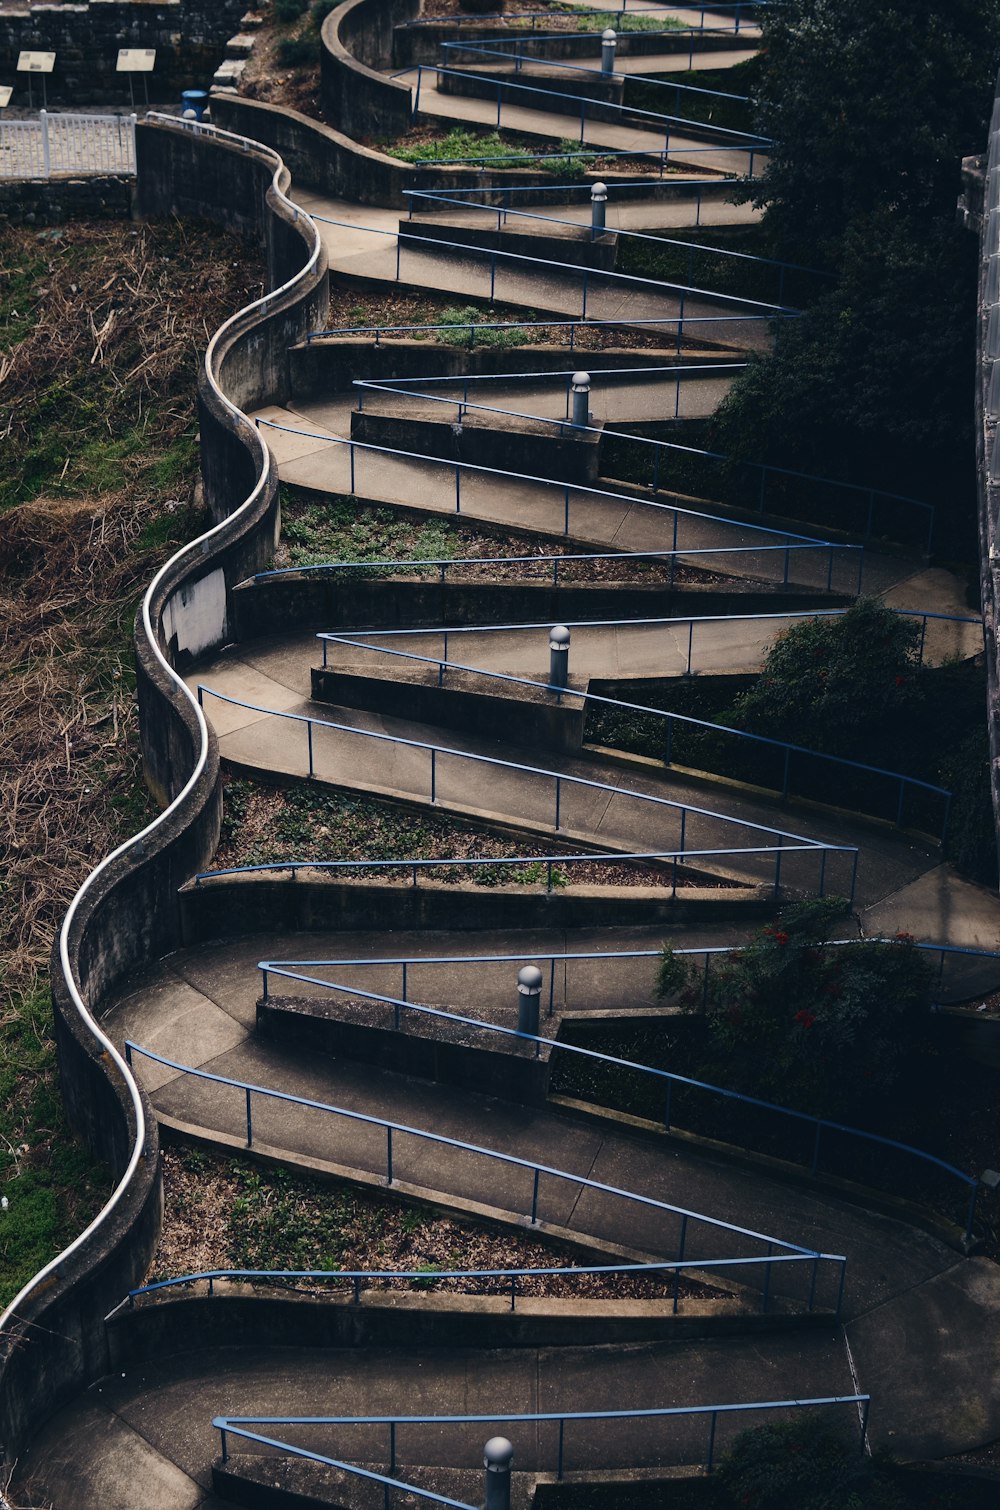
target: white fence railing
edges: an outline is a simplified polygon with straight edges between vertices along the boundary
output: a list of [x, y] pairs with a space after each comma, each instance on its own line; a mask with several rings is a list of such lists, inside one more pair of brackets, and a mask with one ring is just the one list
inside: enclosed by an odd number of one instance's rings
[[0, 121], [0, 180], [48, 178], [54, 175], [133, 175], [135, 171], [135, 115], [113, 116], [49, 113], [42, 110], [37, 120]]

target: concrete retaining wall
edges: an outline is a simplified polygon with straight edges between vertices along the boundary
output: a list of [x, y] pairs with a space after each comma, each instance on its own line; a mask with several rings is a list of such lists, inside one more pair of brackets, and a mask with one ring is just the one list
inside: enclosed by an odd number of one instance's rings
[[584, 435], [575, 435], [557, 423], [522, 419], [472, 410], [457, 421], [457, 406], [434, 405], [441, 418], [429, 419], [402, 413], [388, 414], [374, 412], [377, 405], [389, 395], [370, 394], [373, 406], [351, 412], [351, 438], [362, 443], [475, 466], [503, 469], [516, 457], [518, 469], [528, 475], [580, 486], [597, 486], [599, 475], [600, 431], [597, 426]]
[[547, 893], [534, 886], [497, 888], [439, 884], [393, 885], [325, 880], [308, 871], [291, 880], [278, 874], [236, 877], [185, 886], [180, 896], [184, 946], [191, 946], [232, 933], [235, 924], [243, 935], [263, 933], [397, 930], [462, 931], [477, 930], [568, 929], [702, 923], [706, 925], [736, 918], [745, 924], [773, 915], [774, 899], [751, 888], [693, 896], [682, 891], [673, 902], [668, 889], [585, 887]]
[[[215, 389], [207, 383], [203, 395], [202, 446], [218, 488], [216, 511], [240, 511], [210, 536], [178, 553], [159, 576], [148, 601], [151, 639], [140, 615], [135, 636], [143, 759], [150, 786], [161, 801], [180, 799], [137, 840], [124, 846], [84, 883], [65, 937], [65, 959], [54, 957], [52, 983], [61, 1079], [69, 1119], [120, 1179], [136, 1142], [130, 1089], [75, 1003], [74, 990], [93, 1008], [130, 972], [178, 946], [181, 927], [176, 888], [214, 852], [220, 817], [218, 750], [156, 652], [177, 654], [226, 629], [226, 593], [235, 582], [267, 559], [277, 519], [277, 478], [265, 466], [251, 502], [240, 489], [264, 461], [257, 431], [244, 420], [239, 428]], [[146, 1270], [159, 1232], [161, 1193], [155, 1121], [147, 1101], [143, 1100], [147, 1131], [138, 1164], [113, 1213], [23, 1301], [16, 1318], [6, 1318], [0, 1362], [0, 1439], [7, 1462], [18, 1455], [29, 1432], [110, 1366], [103, 1317]], [[182, 204], [185, 210], [256, 231], [266, 242], [274, 281], [308, 260], [303, 225], [296, 226], [269, 186], [277, 165], [267, 154], [234, 152], [205, 137], [163, 126], [138, 127], [140, 208], [147, 214], [168, 214]], [[310, 326], [324, 306], [325, 271], [322, 259], [302, 288], [278, 299], [266, 315], [254, 310], [228, 323], [213, 349], [214, 377], [249, 383], [248, 373], [259, 367], [264, 386], [271, 380], [267, 348]], [[239, 207], [224, 187], [229, 173], [247, 199]]]
[[371, 135], [393, 138], [407, 131], [411, 122], [411, 93], [408, 85], [388, 78], [374, 70], [392, 63], [393, 29], [398, 22], [410, 20], [418, 13], [419, 0], [348, 0], [328, 15], [321, 29], [321, 103], [327, 120], [346, 135], [356, 138]]
[[[604, 585], [582, 586], [553, 586], [547, 583], [503, 582], [476, 584], [430, 581], [372, 580], [363, 574], [346, 571], [273, 577], [241, 584], [231, 595], [231, 613], [236, 638], [243, 641], [265, 634], [361, 628], [445, 627], [488, 623], [559, 623], [567, 620], [679, 617], [691, 614], [746, 614], [774, 612], [774, 594], [704, 589]], [[781, 596], [783, 610], [838, 606], [848, 600], [819, 594], [789, 593]]]
[[[538, 749], [580, 752], [585, 710], [581, 699], [570, 694], [557, 703], [555, 694], [524, 688], [511, 688], [502, 682], [467, 673], [449, 672], [444, 686], [437, 686], [434, 668], [398, 661], [387, 667], [383, 659], [384, 675], [340, 671], [315, 666], [310, 674], [314, 701], [376, 712], [393, 717]], [[329, 658], [333, 663], [345, 647], [328, 645]], [[461, 660], [461, 645], [453, 649], [451, 654]], [[427, 678], [417, 681], [404, 680], [407, 675]], [[372, 666], [378, 667], [379, 657], [372, 653]]]
[[[325, 1001], [274, 996], [257, 1001], [257, 1033], [281, 1046], [289, 1045], [372, 1065], [386, 1071], [454, 1087], [533, 1107], [543, 1107], [548, 1096], [550, 1056], [535, 1057], [534, 1046], [403, 1011], [398, 1031], [394, 1028], [392, 1008], [369, 1002], [353, 1002], [336, 992]], [[516, 1014], [509, 1025], [517, 1027]]]

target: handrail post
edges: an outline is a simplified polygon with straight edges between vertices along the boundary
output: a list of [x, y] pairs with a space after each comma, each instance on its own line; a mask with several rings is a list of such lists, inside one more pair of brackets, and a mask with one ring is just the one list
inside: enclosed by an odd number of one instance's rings
[[387, 1186], [393, 1185], [393, 1143], [392, 1136], [393, 1130], [391, 1126], [387, 1126], [386, 1130], [387, 1136]]
[[313, 723], [310, 718], [307, 722], [308, 754], [308, 773], [310, 777], [314, 777], [313, 737]]
[[564, 1458], [564, 1438], [565, 1418], [560, 1416], [559, 1425], [557, 1455], [557, 1480], [561, 1480], [563, 1476]]
[[436, 748], [432, 748], [431, 753], [431, 788], [430, 799], [432, 806], [436, 801], [436, 756], [437, 752]]
[[251, 1099], [252, 1093], [249, 1085], [245, 1091], [246, 1126], [247, 1138], [247, 1147], [251, 1148], [253, 1144], [252, 1110]]
[[714, 1449], [716, 1429], [717, 1412], [713, 1410], [711, 1414], [707, 1457], [706, 1466], [706, 1471], [711, 1473], [714, 1465]]
[[537, 1214], [540, 1174], [540, 1170], [536, 1167], [534, 1171], [533, 1182], [532, 1205], [530, 1224], [533, 1226], [537, 1225], [538, 1218]]
[[221, 1459], [223, 1464], [228, 1463], [228, 1454], [227, 1433], [225, 1427], [220, 1427], [221, 1449]]

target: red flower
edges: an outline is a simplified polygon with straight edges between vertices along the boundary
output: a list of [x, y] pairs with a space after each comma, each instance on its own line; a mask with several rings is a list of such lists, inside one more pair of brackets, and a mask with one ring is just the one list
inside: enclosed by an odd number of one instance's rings
[[897, 674], [895, 678], [895, 684], [897, 687], [901, 686], [905, 684], [907, 679], [903, 674]]
[[895, 936], [896, 940], [902, 942], [912, 942], [915, 936], [906, 931], [898, 931]]
[[802, 1026], [807, 1029], [811, 1028], [815, 1023], [815, 1016], [804, 1009], [800, 1009], [795, 1015], [794, 1020]]
[[785, 932], [779, 931], [774, 934], [775, 942], [780, 946], [786, 946], [789, 942], [789, 935]]

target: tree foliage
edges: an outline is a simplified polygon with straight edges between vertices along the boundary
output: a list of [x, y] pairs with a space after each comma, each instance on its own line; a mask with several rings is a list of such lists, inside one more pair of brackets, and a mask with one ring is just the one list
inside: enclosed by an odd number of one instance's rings
[[764, 70], [756, 97], [756, 127], [777, 142], [754, 193], [757, 202], [768, 205], [767, 218], [784, 245], [836, 262], [845, 233], [857, 222], [885, 209], [895, 216], [952, 214], [961, 157], [982, 149], [992, 98], [1000, 31], [1000, 0], [884, 0], [877, 6], [865, 0], [787, 0], [763, 10]]
[[[1000, 38], [1000, 0], [888, 0], [874, 7], [864, 0], [792, 0], [764, 11], [764, 56], [755, 101], [755, 127], [776, 141], [759, 179], [746, 186], [746, 195], [765, 207], [764, 225], [775, 254], [829, 270], [833, 279], [804, 320], [783, 329], [774, 354], [756, 361], [719, 410], [711, 445], [729, 455], [760, 458], [942, 503], [952, 524], [957, 512], [966, 530], [962, 548], [972, 546], [973, 488], [971, 408], [976, 248], [974, 238], [957, 226], [955, 212], [961, 158], [984, 147]], [[954, 545], [953, 530], [939, 532], [938, 544]]]
[[[703, 1015], [721, 1061], [732, 1068], [726, 1082], [735, 1089], [815, 1115], [842, 1117], [855, 1115], [892, 1088], [926, 1021], [930, 970], [908, 934], [887, 941], [829, 944], [835, 938], [847, 904], [840, 898], [797, 903], [783, 910], [776, 923], [761, 930], [743, 950], [734, 951], [704, 979], [696, 969], [681, 989], [681, 1002], [691, 1011]], [[663, 995], [677, 989], [677, 957], [665, 950], [659, 984]]]
[[804, 620], [792, 625], [770, 646], [758, 681], [737, 699], [733, 707], [736, 724], [749, 731], [872, 764], [890, 757], [900, 726], [922, 703], [919, 681], [920, 621], [902, 616], [876, 599], [860, 599], [841, 615]]

